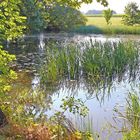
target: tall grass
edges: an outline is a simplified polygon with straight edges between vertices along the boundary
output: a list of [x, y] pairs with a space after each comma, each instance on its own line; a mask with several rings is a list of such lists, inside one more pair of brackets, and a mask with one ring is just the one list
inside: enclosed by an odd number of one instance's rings
[[80, 72], [80, 51], [78, 47], [73, 44], [70, 44], [65, 47], [59, 47], [55, 46], [49, 47], [46, 48], [46, 62], [43, 66], [41, 70], [41, 78], [48, 81], [52, 81], [53, 82], [65, 78], [63, 77], [70, 79], [68, 80], [78, 79]]
[[139, 97], [137, 93], [129, 93], [129, 96], [127, 100], [127, 105], [126, 116], [124, 116], [126, 119], [129, 125], [127, 128], [127, 129], [123, 134], [123, 140], [140, 140], [140, 101]]
[[100, 86], [111, 84], [115, 80], [121, 81], [124, 77], [123, 77], [127, 72], [129, 79], [135, 78], [139, 68], [139, 50], [136, 43], [130, 42], [121, 42], [117, 43], [107, 42], [103, 43], [99, 42], [95, 42], [95, 44], [92, 40], [90, 41], [79, 44], [74, 44], [76, 43], [69, 44], [64, 47], [56, 47], [58, 46], [47, 47], [46, 56], [46, 62], [41, 69], [40, 73], [42, 81], [47, 82], [56, 82], [60, 81], [64, 79], [73, 80], [80, 80], [82, 76], [83, 78], [88, 80], [97, 86], [102, 85]]
[[117, 43], [113, 43], [113, 44], [109, 42], [104, 43], [104, 44], [97, 42], [94, 45], [92, 42], [88, 42], [87, 44], [86, 42], [86, 47], [83, 53], [83, 56], [82, 63], [85, 74], [91, 78], [93, 75], [93, 77], [102, 78], [106, 77], [111, 78], [119, 77], [120, 74], [124, 74], [126, 71], [133, 72], [134, 67], [136, 71], [137, 68], [138, 70], [138, 64], [139, 52], [137, 47], [134, 47], [134, 44], [129, 42], [130, 43], [120, 43], [122, 42]]
[[128, 105], [127, 108], [127, 118], [131, 126], [131, 129], [139, 130], [140, 128], [140, 100], [137, 94], [135, 93], [130, 93], [129, 96], [129, 100], [127, 101]]

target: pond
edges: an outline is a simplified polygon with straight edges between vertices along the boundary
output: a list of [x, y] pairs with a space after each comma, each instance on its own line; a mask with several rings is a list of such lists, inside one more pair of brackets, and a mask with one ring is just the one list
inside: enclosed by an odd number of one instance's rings
[[[84, 118], [77, 114], [73, 114], [68, 111], [65, 112], [66, 116], [73, 122], [76, 127], [82, 130], [89, 130], [97, 134], [98, 138], [98, 134], [101, 140], [107, 138], [110, 140], [116, 140], [120, 139], [122, 135], [120, 131], [123, 126], [123, 122], [122, 118], [117, 121], [119, 117], [115, 110], [117, 107], [122, 113], [125, 112], [126, 102], [129, 92], [134, 91], [139, 89], [139, 65], [138, 61], [139, 59], [138, 55], [140, 36], [114, 36], [92, 35], [81, 35], [73, 34], [75, 35], [65, 34], [39, 34], [41, 35], [26, 36], [20, 39], [10, 47], [7, 46], [7, 50], [12, 54], [16, 54], [17, 58], [16, 62], [12, 65], [13, 69], [17, 71], [18, 75], [18, 79], [12, 84], [13, 88], [11, 92], [14, 93], [16, 92], [19, 93], [25, 90], [29, 92], [36, 92], [40, 91], [44, 92], [45, 96], [46, 108], [44, 109], [38, 109], [38, 112], [43, 111], [47, 116], [51, 116], [57, 111], [61, 111], [62, 99], [66, 99], [70, 97], [74, 97], [74, 99], [80, 99], [89, 110], [88, 116]], [[138, 46], [136, 50], [131, 50], [132, 53], [127, 53], [129, 50], [122, 54], [119, 55], [124, 55], [121, 60], [116, 62], [116, 64], [108, 64], [113, 67], [111, 69], [104, 63], [100, 66], [99, 65], [100, 61], [109, 63], [110, 58], [103, 54], [107, 51], [109, 56], [113, 58], [118, 56], [114, 52], [118, 46], [123, 46], [122, 42], [130, 42], [130, 40]], [[97, 66], [102, 67], [102, 70], [95, 67], [90, 71], [89, 65], [93, 65], [93, 61]], [[95, 60], [99, 58], [99, 61], [98, 63], [94, 62], [92, 53], [90, 61], [90, 54], [92, 51], [97, 54], [94, 54]], [[54, 71], [55, 67], [59, 67], [59, 75], [56, 75], [58, 71]], [[113, 65], [120, 66], [120, 69], [115, 70], [115, 66]], [[57, 62], [62, 62], [61, 64], [57, 64]], [[128, 60], [131, 56], [133, 58]], [[59, 54], [62, 58], [58, 57]], [[109, 47], [103, 47], [107, 45]], [[99, 50], [95, 47], [100, 48]], [[120, 62], [122, 64], [117, 64]], [[99, 77], [98, 79], [97, 74]]]

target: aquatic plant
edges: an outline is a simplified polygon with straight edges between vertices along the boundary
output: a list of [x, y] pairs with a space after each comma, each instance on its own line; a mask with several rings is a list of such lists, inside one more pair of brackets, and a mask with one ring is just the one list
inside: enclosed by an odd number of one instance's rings
[[135, 93], [130, 93], [129, 95], [129, 99], [127, 101], [127, 114], [126, 115], [128, 116], [126, 116], [131, 126], [131, 129], [139, 130], [140, 128], [140, 100], [137, 94]]
[[[59, 46], [59, 45], [55, 43], [54, 44], [50, 46], [46, 46], [46, 54], [45, 52], [46, 57], [45, 62], [42, 66], [40, 72], [41, 80], [45, 83], [49, 82], [50, 83], [59, 83], [64, 80], [66, 79], [71, 80], [85, 81], [85, 83], [94, 87], [94, 88], [97, 87], [97, 89], [109, 87], [107, 88], [111, 88], [112, 83], [116, 80], [119, 82], [125, 79], [125, 75], [127, 75], [129, 80], [134, 80], [139, 72], [139, 49], [137, 44], [133, 42], [117, 42], [115, 43], [111, 42], [107, 42], [103, 43], [90, 40], [90, 41], [83, 42], [79, 44], [73, 43], [65, 44], [64, 48]], [[84, 80], [80, 79], [84, 78]]]
[[125, 140], [140, 140], [140, 100], [138, 95], [137, 92], [132, 92], [128, 93], [128, 98], [125, 100], [127, 101], [126, 108], [126, 112], [123, 113], [118, 110], [115, 111], [119, 114], [119, 121], [121, 117], [122, 118], [124, 122], [123, 127], [121, 131], [122, 131], [122, 137], [123, 135], [122, 139]]
[[65, 48], [55, 46], [47, 47], [46, 50], [46, 62], [41, 69], [40, 73], [42, 81], [51, 81], [55, 82], [56, 81], [64, 78], [65, 77], [69, 79], [70, 80], [77, 79], [79, 74], [80, 68], [80, 63], [79, 65], [80, 59], [80, 52], [78, 48], [74, 44], [70, 44], [64, 47]]
[[126, 118], [130, 128], [126, 130], [127, 131], [123, 133], [123, 140], [140, 140], [140, 101], [138, 95], [135, 93], [130, 93], [129, 96], [127, 103], [127, 107]]
[[105, 81], [103, 82], [109, 83], [116, 79], [117, 77], [118, 81], [120, 81], [124, 74], [129, 73], [131, 78], [135, 75], [138, 69], [138, 66], [139, 52], [137, 47], [134, 47], [134, 43], [128, 42], [127, 44], [126, 42], [120, 43], [122, 42], [116, 43], [107, 42], [105, 43], [95, 42], [95, 45], [92, 41], [85, 44], [86, 47], [83, 52], [82, 64], [83, 70], [88, 79], [92, 79], [93, 82], [98, 82]]

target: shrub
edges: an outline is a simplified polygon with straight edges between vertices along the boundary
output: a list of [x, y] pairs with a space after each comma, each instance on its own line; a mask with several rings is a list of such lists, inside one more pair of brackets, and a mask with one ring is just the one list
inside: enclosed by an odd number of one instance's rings
[[48, 24], [48, 29], [53, 30], [61, 30], [65, 31], [63, 30], [68, 30], [75, 27], [75, 26], [84, 25], [86, 22], [86, 18], [80, 13], [81, 12], [73, 8], [64, 6], [56, 5], [56, 6], [51, 8], [46, 12], [49, 12], [50, 16], [49, 14], [49, 18], [50, 22], [48, 23], [49, 25]]
[[139, 17], [140, 19], [140, 11], [139, 11], [137, 3], [133, 2], [130, 3], [126, 6], [124, 11], [125, 15], [123, 17], [123, 23], [126, 25], [130, 25], [139, 24], [140, 22]]

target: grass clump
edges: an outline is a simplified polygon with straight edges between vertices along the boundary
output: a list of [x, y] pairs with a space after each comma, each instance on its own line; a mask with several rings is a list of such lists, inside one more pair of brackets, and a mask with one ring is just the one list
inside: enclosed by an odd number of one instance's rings
[[118, 78], [118, 79], [124, 75], [127, 71], [133, 77], [134, 73], [135, 75], [135, 70], [139, 68], [137, 67], [139, 54], [138, 53], [138, 48], [133, 46], [135, 45], [132, 43], [113, 43], [107, 42], [103, 44], [96, 42], [94, 45], [92, 42], [88, 42], [86, 45], [86, 47], [83, 53], [83, 57], [82, 62], [83, 70], [88, 79], [91, 79], [92, 76], [94, 80], [95, 78], [94, 82], [105, 81], [112, 81], [116, 79], [114, 78]]
[[70, 80], [77, 79], [79, 74], [80, 68], [80, 52], [78, 46], [77, 48], [74, 44], [70, 44], [66, 46], [62, 48], [62, 47], [53, 46], [49, 47], [46, 48], [46, 62], [43, 66], [40, 72], [41, 73], [41, 77], [43, 81], [53, 81], [51, 82], [57, 81], [64, 78], [65, 77], [69, 79]]
[[64, 47], [59, 47], [55, 46], [49, 47], [46, 48], [46, 61], [43, 65], [40, 72], [41, 78], [44, 82], [56, 82], [64, 80], [62, 79], [75, 80], [79, 80], [80, 82], [81, 78], [83, 78], [87, 80], [90, 80], [90, 84], [91, 83], [99, 85], [110, 84], [115, 80], [121, 81], [125, 76], [123, 75], [127, 74], [130, 79], [130, 80], [135, 79], [138, 72], [139, 67], [138, 66], [139, 54], [139, 50], [136, 43], [130, 42], [118, 42], [120, 43], [107, 42], [103, 43], [99, 42], [93, 42], [91, 39], [90, 41], [84, 42], [80, 44], [76, 44], [76, 43], [69, 44]]
[[140, 100], [137, 94], [135, 93], [131, 93], [130, 92], [129, 97], [127, 101], [127, 108], [126, 115], [126, 119], [128, 122], [129, 126], [126, 128], [130, 128], [128, 129], [127, 130], [127, 131], [123, 133], [123, 140], [140, 140]]

